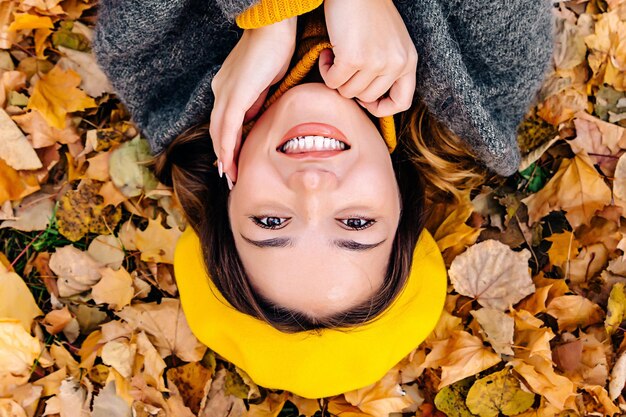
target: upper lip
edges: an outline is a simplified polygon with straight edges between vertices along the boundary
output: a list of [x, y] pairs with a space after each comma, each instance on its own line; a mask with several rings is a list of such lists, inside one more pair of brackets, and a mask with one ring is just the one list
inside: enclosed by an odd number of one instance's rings
[[308, 123], [304, 123], [294, 126], [285, 133], [276, 149], [278, 150], [289, 140], [299, 136], [322, 136], [339, 140], [345, 143], [349, 149], [350, 145], [345, 136], [337, 127], [324, 123], [310, 122]]

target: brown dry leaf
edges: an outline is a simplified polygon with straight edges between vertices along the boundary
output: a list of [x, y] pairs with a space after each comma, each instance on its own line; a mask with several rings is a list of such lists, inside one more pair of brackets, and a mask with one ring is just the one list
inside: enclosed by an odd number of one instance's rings
[[124, 261], [125, 255], [120, 240], [112, 235], [99, 235], [90, 243], [87, 251], [92, 258], [101, 264], [115, 270], [119, 269]]
[[601, 243], [597, 243], [583, 248], [576, 258], [569, 261], [569, 274], [567, 277], [570, 281], [570, 286], [575, 289], [580, 287], [580, 285], [585, 283], [591, 278], [603, 270], [607, 263], [609, 254], [605, 246]]
[[[592, 334], [587, 334], [581, 331], [577, 340], [580, 344], [580, 357], [577, 363], [573, 361], [575, 366], [565, 371], [565, 375], [573, 382], [579, 385], [598, 385], [605, 386], [608, 378], [608, 362], [606, 345]], [[570, 334], [566, 333], [562, 337], [564, 338]], [[569, 338], [575, 338], [571, 335]]]
[[362, 411], [371, 415], [388, 415], [394, 412], [401, 412], [405, 407], [410, 407], [413, 403], [410, 397], [405, 395], [400, 385], [400, 375], [397, 370], [392, 369], [379, 381], [366, 387], [351, 391], [344, 394], [345, 399], [351, 404], [357, 407]]
[[40, 186], [35, 176], [31, 174], [17, 171], [12, 168], [1, 159], [0, 160], [0, 205], [8, 201], [18, 200], [39, 190]]
[[132, 374], [133, 364], [137, 350], [137, 345], [125, 339], [120, 338], [120, 339], [107, 342], [102, 348], [101, 357], [104, 364], [113, 367], [123, 378], [130, 378]]
[[66, 127], [65, 118], [67, 114], [77, 111], [81, 111], [87, 108], [96, 106], [95, 101], [77, 88], [80, 83], [80, 76], [72, 70], [64, 71], [59, 66], [55, 66], [54, 68], [40, 78], [35, 85], [32, 93], [29, 99], [27, 109], [34, 109], [38, 110], [50, 126], [60, 129]]
[[281, 411], [285, 403], [288, 398], [289, 393], [285, 391], [281, 393], [269, 393], [265, 400], [260, 404], [251, 404], [249, 410], [246, 414], [246, 417], [277, 417]]
[[556, 126], [573, 118], [578, 112], [587, 110], [589, 107], [585, 84], [574, 84], [568, 86], [547, 98], [544, 102], [538, 105], [537, 114], [543, 119], [554, 126]]
[[532, 391], [543, 396], [549, 402], [555, 407], [562, 410], [569, 406], [573, 398], [576, 394], [576, 389], [573, 383], [567, 378], [559, 375], [555, 373], [552, 366], [552, 362], [540, 357], [536, 356], [526, 361], [515, 359], [510, 362], [513, 366], [515, 371], [521, 376]]
[[43, 314], [36, 302], [30, 290], [22, 278], [14, 272], [0, 272], [0, 318], [9, 318], [19, 320], [26, 331], [30, 331], [32, 323], [34, 318]]
[[581, 387], [586, 391], [593, 395], [596, 400], [602, 407], [605, 415], [612, 416], [623, 411], [613, 403], [609, 397], [607, 392], [603, 386], [593, 385], [589, 385]]
[[143, 363], [143, 369], [142, 374], [146, 382], [146, 383], [163, 392], [168, 390], [167, 389], [164, 384], [163, 375], [166, 365], [156, 349], [149, 340], [146, 334], [143, 331], [138, 333], [136, 341], [138, 352]]
[[28, 137], [35, 149], [51, 146], [57, 144], [67, 144], [79, 142], [80, 138], [74, 126], [70, 117], [66, 117], [64, 129], [58, 129], [49, 125], [38, 111], [32, 110], [21, 115], [17, 115], [12, 117], [14, 121], [18, 124], [23, 131], [29, 134]]
[[620, 157], [617, 163], [614, 175], [613, 187], [613, 191], [615, 199], [615, 204], [621, 208], [626, 209], [626, 154]]
[[137, 249], [141, 251], [141, 260], [148, 262], [161, 262], [173, 264], [174, 258], [174, 252], [178, 239], [183, 233], [177, 228], [173, 228], [167, 229], [161, 225], [160, 215], [157, 219], [148, 219], [148, 226], [145, 230], [136, 232], [135, 241]]
[[514, 327], [514, 319], [508, 315], [498, 310], [490, 308], [482, 308], [478, 310], [471, 311], [471, 313], [480, 325], [483, 338], [490, 343], [496, 353], [500, 355], [513, 355], [514, 353], [511, 347], [513, 343]]
[[42, 323], [46, 329], [50, 334], [57, 334], [63, 330], [73, 318], [67, 306], [65, 306], [61, 309], [53, 310], [46, 314]]
[[48, 226], [52, 217], [54, 206], [53, 196], [40, 193], [35, 193], [25, 198], [19, 206], [17, 207], [14, 220], [6, 220], [0, 225], [0, 229], [5, 228], [11, 228], [16, 230], [27, 231], [45, 230]]
[[455, 331], [449, 339], [440, 341], [433, 342], [433, 347], [430, 353], [426, 357], [423, 368], [442, 368], [442, 378], [437, 389], [440, 389], [455, 382], [482, 371], [500, 362], [501, 358], [490, 349], [484, 346], [482, 340], [464, 331]]
[[529, 224], [532, 225], [551, 212], [557, 210], [566, 210], [566, 217], [574, 229], [582, 224], [589, 223], [595, 212], [611, 202], [611, 191], [602, 178], [597, 172], [588, 156], [578, 153], [573, 159], [564, 159], [557, 172], [545, 186], [538, 192], [522, 200], [528, 206], [529, 216]]
[[106, 267], [99, 270], [101, 278], [92, 288], [91, 294], [96, 304], [108, 304], [110, 309], [119, 310], [130, 304], [134, 294], [133, 284], [133, 280], [129, 273], [123, 267], [116, 270]]
[[201, 403], [208, 390], [206, 385], [211, 383], [212, 379], [212, 372], [203, 366], [198, 362], [193, 362], [185, 365], [174, 368], [170, 368], [166, 373], [168, 385], [172, 384], [176, 385], [185, 405], [196, 415], [200, 410]]
[[619, 356], [615, 363], [611, 372], [611, 379], [609, 385], [609, 394], [611, 399], [614, 400], [618, 397], [624, 388], [626, 383], [626, 350], [619, 355]]
[[57, 63], [64, 69], [70, 69], [76, 71], [81, 79], [80, 88], [92, 97], [98, 97], [105, 93], [113, 93], [114, 91], [107, 77], [98, 66], [93, 52], [84, 52], [71, 49], [63, 46], [59, 46], [59, 50], [66, 56]]
[[598, 323], [602, 321], [604, 317], [604, 313], [598, 305], [579, 295], [565, 295], [552, 299], [547, 307], [547, 313], [551, 315], [557, 319], [560, 330], [572, 331], [579, 327], [584, 328], [592, 324]]
[[60, 297], [68, 297], [88, 290], [99, 281], [101, 276], [99, 270], [102, 265], [90, 257], [87, 253], [80, 250], [71, 245], [58, 248], [51, 256], [49, 264], [50, 269], [58, 276], [57, 284]]
[[0, 108], [0, 156], [8, 165], [17, 170], [33, 170], [41, 168], [42, 164], [32, 146], [4, 109]]
[[97, 194], [102, 184], [88, 180], [82, 180], [76, 190], [70, 190], [60, 199], [58, 208], [56, 214], [59, 232], [72, 241], [76, 241], [83, 237], [87, 232], [102, 234], [110, 234], [121, 218], [121, 208], [108, 205], [104, 206], [103, 197]]
[[529, 272], [528, 263], [530, 252], [525, 249], [520, 252], [515, 252], [506, 245], [494, 240], [487, 240], [472, 246], [464, 253], [456, 257], [449, 269], [450, 280], [456, 291], [460, 294], [475, 298], [482, 306], [494, 308], [503, 311], [526, 296], [534, 292], [535, 288]]
[[612, 176], [614, 172], [617, 161], [615, 157], [620, 155], [626, 147], [626, 129], [611, 123], [605, 122], [585, 112], [580, 112], [575, 115], [574, 124], [576, 128], [576, 138], [567, 141], [574, 153], [585, 152], [601, 169], [604, 174], [608, 176]]
[[206, 346], [202, 345], [195, 337], [189, 328], [178, 299], [164, 298], [160, 304], [152, 303], [139, 303], [125, 308], [116, 314], [127, 322], [135, 329], [144, 330], [163, 358], [173, 354], [184, 361], [195, 362], [201, 360], [206, 350]]
[[467, 201], [462, 202], [438, 227], [433, 236], [436, 241], [439, 248], [442, 252], [449, 249], [452, 253], [452, 258], [463, 251], [467, 247], [475, 243], [482, 229], [476, 229], [465, 224], [472, 213], [473, 209], [472, 203], [467, 198]]
[[127, 200], [127, 197], [123, 195], [111, 181], [108, 181], [104, 184], [103, 184], [98, 193], [99, 195], [103, 197], [103, 206], [111, 205], [117, 207], [121, 203]]
[[233, 395], [226, 394], [225, 385], [227, 370], [223, 368], [216, 372], [216, 374], [212, 381], [205, 405], [204, 410], [197, 416], [202, 417], [238, 417], [243, 415], [246, 409], [243, 400]]
[[312, 417], [316, 412], [320, 410], [320, 406], [317, 400], [313, 399], [304, 398], [292, 393], [290, 393], [288, 400], [294, 404], [297, 408], [300, 415], [304, 415], [306, 417]]
[[100, 152], [96, 156], [87, 159], [88, 167], [85, 173], [87, 178], [99, 181], [105, 182], [109, 180], [109, 161], [111, 153], [109, 152]]

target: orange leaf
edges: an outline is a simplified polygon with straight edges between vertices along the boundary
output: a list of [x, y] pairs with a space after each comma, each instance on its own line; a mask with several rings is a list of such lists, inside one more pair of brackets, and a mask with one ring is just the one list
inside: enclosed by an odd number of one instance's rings
[[51, 29], [53, 28], [53, 24], [50, 17], [45, 16], [41, 16], [25, 13], [20, 14], [15, 14], [15, 19], [10, 25], [8, 30], [11, 31], [23, 30], [38, 29], [45, 29], [43, 28]]
[[78, 88], [81, 80], [79, 75], [75, 72], [71, 70], [65, 71], [57, 66], [55, 66], [35, 84], [33, 91], [28, 103], [27, 109], [37, 109], [48, 123], [48, 124], [59, 129], [65, 128], [65, 116], [69, 113], [77, 111], [81, 111], [89, 107], [96, 107], [95, 101]]
[[0, 159], [0, 205], [7, 201], [16, 200], [20, 199], [36, 191], [40, 188], [35, 176], [31, 174], [25, 174], [22, 172], [18, 172], [5, 163], [4, 160]]
[[563, 210], [567, 212], [566, 217], [574, 229], [582, 224], [588, 224], [595, 212], [611, 202], [611, 191], [602, 178], [595, 169], [592, 162], [586, 154], [578, 154], [572, 159], [565, 159], [561, 164], [558, 171], [548, 183], [538, 192], [522, 200], [528, 206], [529, 216], [529, 225], [533, 224], [549, 213], [556, 210]]

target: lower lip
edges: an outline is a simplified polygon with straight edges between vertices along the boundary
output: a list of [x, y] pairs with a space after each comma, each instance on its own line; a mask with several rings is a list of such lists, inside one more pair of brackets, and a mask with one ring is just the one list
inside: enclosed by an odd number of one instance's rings
[[281, 154], [290, 158], [297, 159], [312, 159], [329, 158], [340, 154], [345, 151], [337, 150], [330, 151], [311, 151], [295, 153], [281, 153]]

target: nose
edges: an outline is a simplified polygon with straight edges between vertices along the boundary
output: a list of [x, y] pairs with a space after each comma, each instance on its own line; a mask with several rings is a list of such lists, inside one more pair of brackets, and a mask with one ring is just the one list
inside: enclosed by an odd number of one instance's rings
[[304, 169], [306, 170], [295, 171], [290, 177], [288, 183], [289, 187], [294, 191], [299, 192], [303, 191], [307, 193], [310, 193], [318, 191], [329, 191], [335, 189], [338, 184], [337, 176], [332, 172], [320, 169]]

